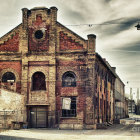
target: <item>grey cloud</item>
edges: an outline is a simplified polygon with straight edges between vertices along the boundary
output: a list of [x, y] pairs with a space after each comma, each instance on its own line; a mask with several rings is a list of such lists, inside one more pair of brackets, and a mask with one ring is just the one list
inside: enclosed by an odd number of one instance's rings
[[75, 11], [70, 11], [72, 12], [67, 12], [66, 15], [65, 19], [69, 21], [69, 23], [71, 23], [82, 22], [86, 20], [84, 16], [79, 12]]
[[130, 44], [126, 44], [126, 45], [119, 48], [119, 49], [123, 51], [127, 51], [129, 54], [129, 52], [132, 53], [138, 53], [136, 54], [140, 55], [140, 41], [136, 41], [138, 42], [133, 42]]
[[[103, 37], [107, 36], [107, 37], [112, 35], [117, 34], [124, 31], [131, 29], [132, 28], [136, 28], [134, 27], [138, 22], [138, 18], [134, 17], [130, 17], [132, 18], [123, 18], [112, 20], [105, 22], [102, 23], [102, 24], [103, 27], [101, 28], [102, 30], [100, 31], [101, 37], [105, 36]], [[97, 29], [95, 30], [98, 30], [98, 26]]]
[[113, 0], [104, 0], [105, 2], [109, 2]]
[[105, 38], [105, 37], [109, 38], [108, 37], [119, 33], [130, 29], [132, 28], [136, 28], [135, 27], [138, 23], [139, 19], [138, 21], [139, 17], [130, 17], [128, 18], [120, 18], [112, 20], [107, 21], [93, 25], [91, 28], [88, 28], [84, 31], [87, 32], [95, 32], [99, 33], [101, 38]]
[[63, 10], [61, 14], [62, 14], [63, 18], [63, 20], [67, 21], [71, 24], [77, 24], [75, 23], [79, 24], [87, 22], [87, 17], [88, 13], [90, 13], [91, 12], [89, 6], [87, 5], [89, 4], [84, 1], [85, 0], [76, 1], [78, 0], [74, 1], [73, 0], [71, 1], [67, 2], [69, 3], [64, 2], [63, 7], [62, 5]]

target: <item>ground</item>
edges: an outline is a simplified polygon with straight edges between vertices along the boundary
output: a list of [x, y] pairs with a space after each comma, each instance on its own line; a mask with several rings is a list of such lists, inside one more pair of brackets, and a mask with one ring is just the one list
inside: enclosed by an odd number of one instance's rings
[[[89, 130], [68, 130], [50, 129], [30, 129], [12, 130], [4, 131], [0, 133], [0, 140], [140, 140], [140, 116], [134, 115], [133, 115], [129, 117], [131, 118], [123, 119], [128, 123], [126, 124], [114, 124], [110, 126], [107, 127], [107, 129]], [[129, 120], [135, 120], [135, 122], [133, 123]]]
[[49, 129], [26, 129], [16, 130], [12, 130], [1, 132], [0, 139], [1, 140], [67, 140], [107, 140], [139, 140], [140, 138], [140, 123], [138, 122], [134, 123], [136, 124], [129, 124], [125, 125], [121, 124], [115, 124], [111, 126], [106, 129], [90, 130], [67, 130]]

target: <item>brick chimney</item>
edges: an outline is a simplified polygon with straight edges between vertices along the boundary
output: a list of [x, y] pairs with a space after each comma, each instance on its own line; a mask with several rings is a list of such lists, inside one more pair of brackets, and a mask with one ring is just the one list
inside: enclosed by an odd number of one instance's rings
[[92, 34], [88, 34], [90, 35], [87, 35], [88, 39], [88, 51], [90, 51], [95, 52], [96, 48], [95, 49], [96, 41], [96, 35]]
[[50, 8], [52, 19], [52, 24], [55, 24], [57, 20], [57, 13], [58, 9], [56, 7], [52, 7]]
[[23, 8], [22, 11], [22, 20], [23, 28], [26, 29], [28, 24], [28, 19], [27, 21], [28, 15], [28, 9], [27, 8]]

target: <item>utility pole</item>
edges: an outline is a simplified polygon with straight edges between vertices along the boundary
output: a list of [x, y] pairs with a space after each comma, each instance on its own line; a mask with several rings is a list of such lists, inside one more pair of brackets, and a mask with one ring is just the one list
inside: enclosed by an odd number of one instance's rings
[[130, 102], [131, 112], [132, 114], [132, 99], [133, 97], [132, 92], [132, 88], [130, 88]]
[[130, 100], [133, 100], [132, 89], [131, 87], [130, 90]]
[[140, 105], [139, 94], [139, 88], [137, 88], [137, 103], [136, 110], [136, 114], [140, 114], [139, 109], [140, 109]]
[[139, 101], [139, 88], [137, 88], [137, 105]]

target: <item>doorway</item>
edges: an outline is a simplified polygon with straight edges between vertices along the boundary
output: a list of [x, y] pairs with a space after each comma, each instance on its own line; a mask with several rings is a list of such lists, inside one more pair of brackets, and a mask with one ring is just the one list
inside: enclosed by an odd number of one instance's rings
[[47, 107], [46, 106], [44, 107], [37, 106], [35, 107], [31, 107], [29, 113], [30, 119], [29, 123], [30, 121], [30, 127], [33, 128], [47, 128], [48, 126], [48, 116]]

